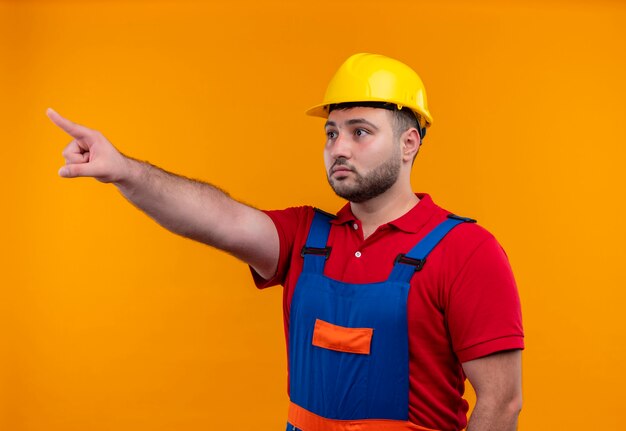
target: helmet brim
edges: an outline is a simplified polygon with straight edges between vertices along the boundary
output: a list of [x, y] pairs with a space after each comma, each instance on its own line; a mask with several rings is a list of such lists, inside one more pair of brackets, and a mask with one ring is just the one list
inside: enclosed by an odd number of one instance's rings
[[[338, 101], [336, 102], [324, 103], [316, 105], [306, 110], [304, 114], [311, 116], [323, 118], [328, 118], [329, 114], [328, 107], [333, 104], [347, 103], [351, 103], [352, 101], [349, 102], [345, 101]], [[432, 124], [432, 118], [429, 113], [425, 112], [421, 112], [406, 106], [408, 108], [412, 110], [415, 114], [424, 119], [425, 123], [422, 127], [430, 127]], [[372, 99], [373, 100], [364, 100], [360, 102], [374, 102], [395, 103], [402, 107], [402, 105], [393, 101]]]

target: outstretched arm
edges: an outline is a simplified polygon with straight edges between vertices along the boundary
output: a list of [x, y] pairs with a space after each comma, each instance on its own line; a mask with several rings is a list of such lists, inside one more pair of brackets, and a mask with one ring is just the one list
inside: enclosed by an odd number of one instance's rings
[[517, 422], [522, 402], [521, 367], [521, 350], [513, 350], [493, 354], [488, 356], [463, 363], [463, 368], [476, 393], [476, 404], [468, 424], [467, 431], [513, 431], [517, 429]]
[[271, 278], [276, 270], [279, 254], [279, 240], [274, 224], [266, 214], [233, 199], [217, 187], [206, 183], [170, 173], [148, 163], [142, 162], [122, 154], [99, 132], [75, 123], [48, 108], [47, 115], [59, 127], [73, 138], [63, 152], [66, 163], [59, 171], [59, 175], [66, 178], [91, 177], [106, 183], [113, 183], [126, 198], [164, 227], [173, 232], [223, 250], [248, 263], [264, 278]]

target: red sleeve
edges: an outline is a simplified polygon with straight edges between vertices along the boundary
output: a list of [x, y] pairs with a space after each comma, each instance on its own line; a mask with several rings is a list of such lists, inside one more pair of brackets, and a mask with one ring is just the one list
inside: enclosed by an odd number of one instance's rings
[[293, 207], [281, 210], [268, 210], [262, 211], [271, 218], [277, 230], [279, 238], [280, 249], [279, 260], [276, 273], [270, 279], [264, 280], [251, 266], [250, 268], [256, 287], [261, 289], [277, 285], [284, 285], [285, 279], [289, 270], [294, 244], [298, 235], [309, 230], [306, 223], [310, 224], [313, 212], [313, 207], [306, 206], [300, 207]]
[[453, 347], [460, 361], [464, 362], [500, 351], [524, 348], [523, 333], [520, 300], [512, 271], [506, 254], [495, 238], [490, 236], [480, 243], [464, 263], [450, 288], [447, 313], [447, 320]]

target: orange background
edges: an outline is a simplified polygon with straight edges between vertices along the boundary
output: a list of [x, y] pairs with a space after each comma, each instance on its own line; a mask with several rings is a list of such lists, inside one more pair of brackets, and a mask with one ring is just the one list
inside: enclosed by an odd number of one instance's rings
[[121, 151], [171, 170], [218, 184], [238, 198], [264, 209], [311, 203], [333, 212], [343, 204], [326, 185], [322, 163], [323, 121], [302, 115], [306, 108], [320, 101], [331, 74], [348, 55], [361, 51], [382, 53], [410, 63], [424, 79], [434, 120], [414, 168], [414, 190], [429, 192], [439, 204], [456, 213], [477, 218], [505, 247], [515, 271], [523, 304], [527, 347], [524, 357], [524, 409], [520, 418], [520, 430], [615, 429], [623, 427], [625, 343], [625, 229], [626, 4], [618, 1], [478, 2], [365, 1], [267, 2], [14, 1], [0, 0], [0, 134], [2, 141], [2, 227], [0, 311], [0, 429], [13, 431], [128, 430], [284, 429], [286, 409], [286, 378], [279, 288], [256, 292], [245, 265], [224, 254], [168, 233], [123, 200], [114, 187], [89, 179], [68, 180], [57, 177], [63, 147], [71, 140], [46, 119], [48, 105], [76, 121], [102, 131]]

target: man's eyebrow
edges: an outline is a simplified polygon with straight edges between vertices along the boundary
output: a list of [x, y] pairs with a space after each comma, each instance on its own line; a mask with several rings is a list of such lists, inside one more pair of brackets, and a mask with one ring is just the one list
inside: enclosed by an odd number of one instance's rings
[[351, 119], [346, 122], [346, 124], [350, 125], [359, 124], [366, 124], [378, 131], [379, 129], [377, 126], [367, 120], [363, 118], [358, 118], [354, 119]]
[[[377, 131], [380, 129], [375, 125], [367, 120], [363, 118], [354, 118], [356, 119], [351, 119], [345, 122], [348, 125], [362, 124], [366, 124], [368, 125]], [[330, 127], [336, 127], [336, 123], [333, 121], [327, 121], [325, 124], [325, 128]]]

